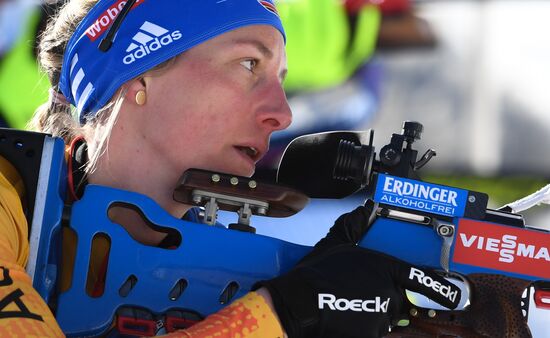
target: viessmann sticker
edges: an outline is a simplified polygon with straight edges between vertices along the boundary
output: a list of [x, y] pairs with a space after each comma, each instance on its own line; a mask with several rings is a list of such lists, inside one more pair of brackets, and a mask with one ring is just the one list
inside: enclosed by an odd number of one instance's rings
[[521, 274], [540, 277], [546, 279], [550, 278], [550, 233], [541, 231], [504, 226], [473, 220], [463, 219], [459, 221], [456, 235], [453, 262]]
[[458, 217], [463, 216], [468, 196], [468, 191], [409, 179], [391, 176], [379, 173], [374, 199], [377, 202], [420, 211], [453, 217]]

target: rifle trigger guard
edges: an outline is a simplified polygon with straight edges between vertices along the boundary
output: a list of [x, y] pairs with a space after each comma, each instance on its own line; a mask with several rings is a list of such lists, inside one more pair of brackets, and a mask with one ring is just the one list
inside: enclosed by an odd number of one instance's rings
[[454, 240], [455, 226], [452, 224], [445, 223], [441, 223], [437, 222], [434, 227], [436, 229], [437, 233], [442, 239], [443, 241], [441, 249], [440, 262], [442, 268], [448, 273], [450, 270], [450, 258], [451, 248]]

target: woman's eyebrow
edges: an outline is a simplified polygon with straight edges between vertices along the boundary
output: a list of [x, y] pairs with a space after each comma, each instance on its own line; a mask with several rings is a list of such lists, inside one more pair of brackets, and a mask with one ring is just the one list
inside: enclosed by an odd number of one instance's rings
[[273, 58], [273, 52], [261, 41], [257, 39], [240, 39], [233, 41], [237, 44], [247, 44], [252, 45], [257, 48], [260, 52], [265, 57], [270, 59]]

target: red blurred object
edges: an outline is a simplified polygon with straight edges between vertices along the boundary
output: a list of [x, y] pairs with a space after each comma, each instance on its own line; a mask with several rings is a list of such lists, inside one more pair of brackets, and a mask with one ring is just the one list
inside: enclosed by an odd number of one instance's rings
[[412, 7], [409, 0], [385, 0], [377, 1], [373, 0], [372, 3], [378, 2], [378, 6], [379, 6], [383, 15], [388, 15], [397, 14], [410, 11]]
[[411, 10], [411, 5], [410, 0], [344, 0], [344, 5], [346, 9], [349, 14], [356, 14], [363, 6], [368, 5], [378, 5], [383, 15], [391, 15], [406, 12]]

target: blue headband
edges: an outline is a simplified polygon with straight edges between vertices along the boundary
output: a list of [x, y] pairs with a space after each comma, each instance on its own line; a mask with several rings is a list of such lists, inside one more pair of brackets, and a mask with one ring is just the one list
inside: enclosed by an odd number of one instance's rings
[[107, 103], [122, 84], [167, 60], [211, 38], [240, 27], [257, 24], [265, 24], [273, 26], [285, 37], [282, 25], [272, 0], [138, 0], [121, 23], [110, 48], [105, 53], [98, 48], [114, 21], [126, 3], [126, 0], [100, 0], [79, 25], [67, 45], [64, 57], [59, 87], [69, 102], [77, 108], [80, 122], [84, 124], [86, 116], [92, 116]]

